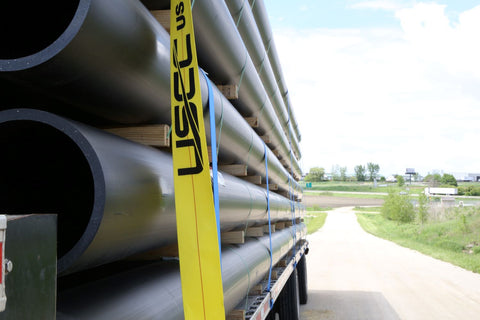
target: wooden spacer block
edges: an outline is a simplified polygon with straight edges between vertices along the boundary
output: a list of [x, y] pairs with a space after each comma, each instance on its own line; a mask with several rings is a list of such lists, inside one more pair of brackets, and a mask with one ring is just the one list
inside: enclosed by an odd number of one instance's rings
[[285, 229], [285, 222], [277, 222], [275, 225], [276, 230], [280, 230]]
[[246, 311], [244, 310], [233, 310], [226, 316], [226, 320], [245, 320]]
[[[269, 190], [273, 191], [277, 191], [278, 190], [278, 186], [277, 184], [269, 183]], [[262, 184], [261, 186], [266, 189], [267, 185], [266, 184]]]
[[290, 163], [289, 161], [285, 159], [281, 159], [280, 162], [283, 166], [288, 168], [290, 167]]
[[241, 177], [241, 179], [250, 183], [252, 183], [256, 185], [261, 185], [262, 179], [262, 177], [260, 176], [248, 176], [244, 177]]
[[246, 229], [248, 230], [247, 231], [245, 235], [247, 237], [260, 237], [264, 235], [264, 228], [262, 227], [250, 227]]
[[287, 265], [287, 260], [285, 259], [283, 259], [279, 261], [277, 265], [277, 266], [282, 267], [286, 267]]
[[246, 117], [245, 119], [249, 125], [253, 128], [258, 128], [259, 126], [259, 122], [257, 117]]
[[238, 99], [238, 86], [236, 85], [217, 85], [217, 87], [225, 97], [226, 99], [231, 100]]
[[280, 151], [276, 149], [274, 150], [272, 150], [272, 151], [277, 158], [281, 157], [280, 156]]
[[107, 128], [104, 130], [106, 131], [132, 141], [142, 144], [150, 146], [159, 147], [170, 147], [170, 140], [168, 134], [170, 126], [161, 124], [163, 125], [153, 125], [135, 126], [129, 127]]
[[293, 225], [292, 221], [285, 221], [285, 227], [289, 227], [293, 226]]
[[249, 294], [252, 295], [261, 295], [263, 291], [263, 288], [261, 284], [258, 284], [251, 288], [251, 289]]
[[228, 232], [222, 232], [221, 235], [221, 242], [225, 244], [243, 244], [245, 241], [245, 235], [244, 231], [230, 231]]
[[234, 165], [221, 165], [219, 166], [219, 170], [223, 171], [231, 175], [239, 177], [246, 177], [247, 175], [247, 166], [242, 164], [236, 164]]
[[302, 218], [296, 218], [295, 223], [297, 224], [301, 224], [299, 223], [303, 222], [304, 219]]
[[170, 10], [150, 10], [150, 12], [153, 16], [165, 30], [169, 33], [170, 33]]
[[278, 280], [278, 271], [276, 270], [272, 270], [271, 277], [272, 280]]
[[266, 144], [267, 142], [267, 144], [272, 142], [269, 135], [262, 135], [261, 138]]
[[[269, 228], [268, 224], [266, 225], [264, 225], [263, 228], [264, 233], [268, 234], [269, 232]], [[271, 232], [274, 233], [276, 229], [276, 225], [275, 224], [271, 224]]]
[[212, 150], [211, 146], [207, 146], [208, 157], [209, 159], [209, 163], [212, 163]]
[[299, 155], [298, 154], [294, 149], [293, 152], [295, 156], [297, 161], [301, 160], [300, 159]]

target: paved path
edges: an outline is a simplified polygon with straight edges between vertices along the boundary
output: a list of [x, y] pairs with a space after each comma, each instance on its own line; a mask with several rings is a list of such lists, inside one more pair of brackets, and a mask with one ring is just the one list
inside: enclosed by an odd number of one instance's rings
[[310, 245], [310, 252], [307, 258], [309, 294], [309, 303], [301, 308], [302, 320], [325, 319], [363, 319], [367, 320], [408, 319], [453, 319], [457, 320], [480, 319], [480, 275], [432, 258], [373, 236], [363, 231], [357, 222], [351, 207], [335, 209], [329, 213], [325, 226], [319, 231], [309, 237]]

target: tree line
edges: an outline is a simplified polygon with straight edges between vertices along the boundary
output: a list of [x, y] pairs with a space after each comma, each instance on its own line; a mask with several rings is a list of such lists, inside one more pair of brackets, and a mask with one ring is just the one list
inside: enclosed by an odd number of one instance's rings
[[[373, 181], [378, 178], [378, 174], [380, 169], [380, 165], [370, 162], [365, 165], [358, 165], [354, 167], [355, 175], [353, 179], [357, 181]], [[429, 174], [422, 179], [431, 187], [448, 186], [457, 187], [458, 185], [454, 176], [446, 173], [442, 175], [437, 173], [433, 174]], [[327, 180], [325, 169], [321, 167], [312, 167], [304, 179], [306, 182], [319, 182]], [[347, 167], [343, 167], [338, 165], [333, 165], [331, 172], [331, 179], [334, 181], [349, 181], [350, 177], [347, 176]], [[405, 183], [405, 178], [401, 175], [395, 175], [395, 177], [399, 186], [403, 186]], [[467, 194], [477, 193], [477, 190], [458, 190]], [[384, 181], [385, 177], [380, 177], [380, 181]], [[480, 196], [480, 191], [478, 191], [478, 192]]]
[[[370, 162], [366, 165], [357, 165], [354, 169], [355, 173], [355, 177], [357, 181], [372, 181], [379, 177], [378, 175], [380, 168], [379, 164]], [[304, 180], [310, 182], [318, 182], [326, 180], [326, 173], [324, 168], [320, 167], [312, 167]], [[347, 167], [343, 167], [335, 164], [332, 168], [331, 175], [332, 180], [337, 181], [348, 181], [347, 171]]]

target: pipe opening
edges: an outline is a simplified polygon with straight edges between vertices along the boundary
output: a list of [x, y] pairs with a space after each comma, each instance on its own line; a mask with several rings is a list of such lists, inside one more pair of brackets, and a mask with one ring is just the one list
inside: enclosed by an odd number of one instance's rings
[[36, 53], [44, 49], [53, 43], [68, 27], [74, 16], [79, 4], [79, 0], [68, 1], [64, 0], [34, 1], [27, 2], [11, 0], [12, 1], [2, 1], [0, 13], [0, 37], [1, 41], [0, 50], [0, 59], [15, 59], [25, 57]]
[[57, 253], [59, 258], [68, 252], [80, 238], [88, 225], [94, 202], [94, 180], [87, 160], [75, 142], [62, 132], [46, 124], [30, 121], [13, 121], [0, 124], [0, 148], [2, 152], [0, 158], [0, 214], [13, 214], [52, 213], [58, 215], [58, 236]]

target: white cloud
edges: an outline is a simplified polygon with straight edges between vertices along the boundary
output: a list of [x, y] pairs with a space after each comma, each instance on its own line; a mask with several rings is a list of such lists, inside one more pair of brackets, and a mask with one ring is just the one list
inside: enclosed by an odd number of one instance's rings
[[400, 21], [401, 29], [359, 29], [275, 30], [275, 39], [296, 114], [302, 133], [303, 166], [306, 171], [313, 166], [322, 166], [328, 171], [335, 164], [346, 166], [351, 173], [355, 165], [371, 162], [379, 163], [383, 174], [401, 173], [407, 167], [413, 167], [423, 174], [438, 168], [447, 171], [480, 171], [480, 152], [476, 151], [480, 133], [477, 129], [480, 119], [480, 41], [480, 6], [460, 14], [457, 24], [449, 21], [443, 5], [418, 3], [410, 8], [396, 10], [396, 16]]
[[301, 5], [299, 9], [299, 11], [300, 11], [304, 12], [309, 10], [309, 7], [306, 5]]

